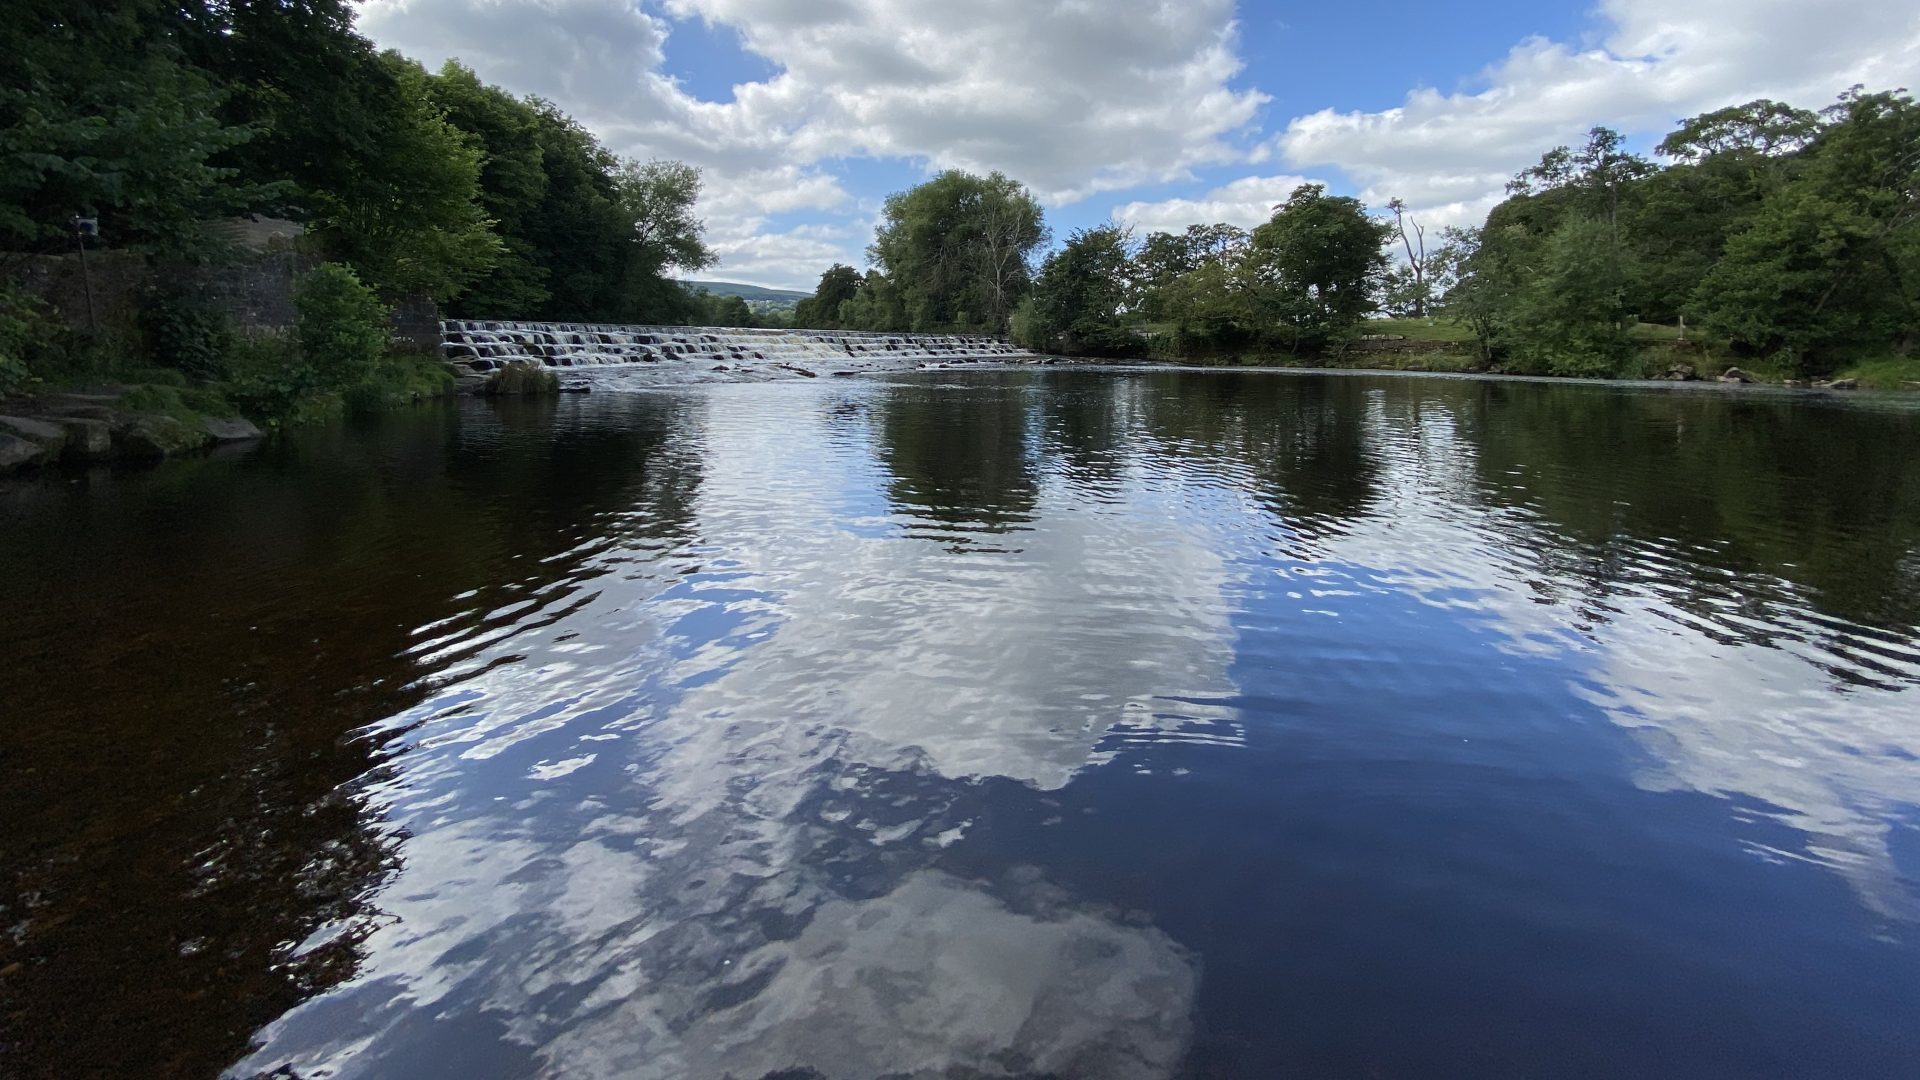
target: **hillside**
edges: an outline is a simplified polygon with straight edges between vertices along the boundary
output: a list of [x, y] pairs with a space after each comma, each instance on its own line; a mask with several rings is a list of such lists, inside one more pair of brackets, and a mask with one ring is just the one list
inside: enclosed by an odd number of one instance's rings
[[718, 296], [739, 296], [750, 302], [765, 301], [781, 306], [788, 306], [812, 295], [807, 292], [770, 288], [747, 284], [729, 282], [688, 280], [683, 283], [694, 291], [704, 290]]

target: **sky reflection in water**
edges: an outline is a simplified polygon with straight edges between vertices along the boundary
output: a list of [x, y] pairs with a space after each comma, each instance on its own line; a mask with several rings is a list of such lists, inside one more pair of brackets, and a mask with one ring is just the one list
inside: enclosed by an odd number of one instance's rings
[[[262, 507], [289, 532], [360, 529], [368, 593], [343, 599], [328, 575], [255, 562], [206, 574], [248, 574], [327, 643], [362, 604], [385, 656], [327, 694], [382, 684], [386, 699], [281, 722], [347, 732], [364, 771], [335, 778], [353, 810], [354, 879], [319, 902], [279, 901], [273, 962], [305, 979], [231, 1074], [699, 1077], [1382, 1075], [1910, 1075], [1918, 1064], [1920, 716], [1918, 416], [1898, 407], [1796, 404], [1786, 398], [1384, 377], [1046, 372], [684, 389], [500, 409], [473, 403], [407, 433], [339, 436], [381, 450], [317, 479], [325, 446], [226, 465], [195, 504], [258, 504], [248, 471], [307, 486], [308, 505]], [[22, 511], [53, 522], [71, 503], [20, 497]], [[267, 829], [268, 841], [321, 858], [311, 838]], [[237, 706], [290, 678], [279, 662]], [[219, 901], [261, 903], [262, 882]]]

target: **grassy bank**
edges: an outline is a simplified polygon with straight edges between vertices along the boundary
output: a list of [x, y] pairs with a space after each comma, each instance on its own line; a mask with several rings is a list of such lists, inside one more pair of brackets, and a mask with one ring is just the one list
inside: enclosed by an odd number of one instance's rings
[[[1471, 330], [1463, 324], [1441, 318], [1386, 318], [1365, 321], [1358, 334], [1338, 348], [1323, 353], [1302, 355], [1257, 348], [1212, 354], [1183, 355], [1162, 346], [1171, 338], [1157, 327], [1149, 327], [1149, 359], [1190, 365], [1317, 368], [1419, 372], [1541, 374], [1525, 364], [1487, 360]], [[1724, 345], [1674, 326], [1638, 323], [1627, 332], [1632, 347], [1607, 377], [1622, 379], [1715, 379], [1735, 367], [1757, 384], [1804, 385], [1786, 365], [1764, 359], [1733, 357]], [[1881, 390], [1920, 389], [1920, 358], [1885, 358], [1854, 364], [1833, 374], [1832, 380]]]
[[341, 415], [347, 411], [386, 409], [451, 395], [457, 382], [434, 350], [401, 346], [390, 337], [387, 308], [344, 267], [326, 263], [300, 280], [295, 325], [285, 330], [236, 327], [221, 309], [194, 295], [157, 290], [143, 299], [137, 325], [94, 334], [71, 329], [16, 292], [3, 297], [9, 318], [0, 328], [0, 355], [7, 359], [0, 391], [0, 465], [7, 468], [69, 460], [164, 456]]

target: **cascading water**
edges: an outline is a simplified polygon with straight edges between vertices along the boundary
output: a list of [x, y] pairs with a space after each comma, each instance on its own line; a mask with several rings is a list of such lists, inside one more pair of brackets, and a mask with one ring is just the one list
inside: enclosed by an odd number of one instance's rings
[[448, 320], [441, 323], [443, 357], [463, 374], [483, 376], [511, 362], [530, 362], [557, 369], [612, 368], [658, 365], [680, 369], [775, 377], [781, 372], [806, 376], [974, 362], [1038, 362], [1040, 358], [1002, 340], [985, 336], [905, 334], [843, 331]]

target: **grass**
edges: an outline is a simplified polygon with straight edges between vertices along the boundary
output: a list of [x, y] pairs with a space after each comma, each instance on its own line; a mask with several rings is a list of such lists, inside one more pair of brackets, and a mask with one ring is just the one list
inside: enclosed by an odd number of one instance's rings
[[1834, 378], [1857, 379], [1862, 386], [1880, 389], [1906, 389], [1911, 384], [1920, 384], [1920, 357], [1886, 358], [1858, 363], [1838, 373]]
[[1429, 317], [1425, 318], [1385, 318], [1368, 320], [1361, 325], [1362, 334], [1405, 337], [1410, 340], [1454, 344], [1471, 344], [1475, 338], [1465, 325], [1443, 318]]

